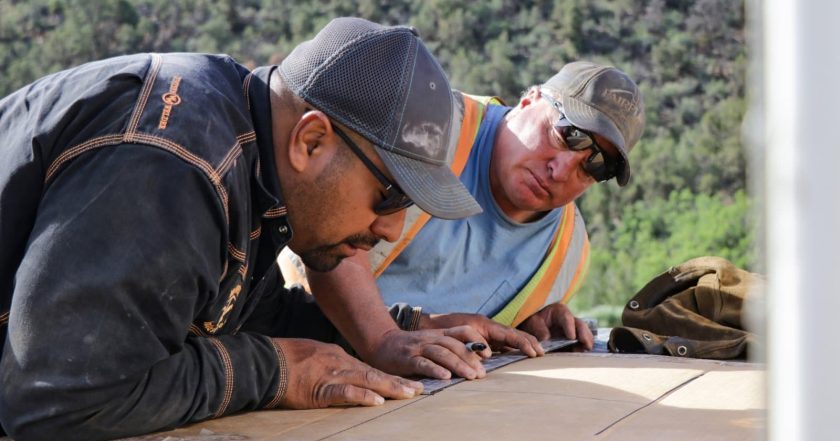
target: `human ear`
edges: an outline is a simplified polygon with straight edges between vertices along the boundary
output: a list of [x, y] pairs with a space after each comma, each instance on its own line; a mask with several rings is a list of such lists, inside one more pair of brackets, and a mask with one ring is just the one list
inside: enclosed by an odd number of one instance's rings
[[528, 106], [534, 103], [541, 95], [540, 89], [536, 86], [532, 86], [520, 99], [518, 107], [523, 108]]
[[291, 131], [288, 150], [288, 158], [291, 168], [298, 172], [302, 172], [309, 168], [318, 168], [328, 150], [331, 150], [334, 144], [325, 142], [333, 136], [331, 123], [325, 114], [319, 111], [309, 111], [304, 113]]

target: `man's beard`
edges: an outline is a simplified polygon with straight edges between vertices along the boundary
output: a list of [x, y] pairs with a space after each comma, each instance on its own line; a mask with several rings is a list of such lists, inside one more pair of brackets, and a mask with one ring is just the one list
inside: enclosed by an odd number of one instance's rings
[[379, 239], [371, 235], [357, 234], [348, 237], [338, 243], [318, 246], [312, 249], [303, 251], [299, 254], [302, 261], [309, 269], [320, 272], [327, 272], [337, 267], [346, 256], [336, 254], [336, 250], [340, 245], [345, 244], [358, 248], [365, 246], [371, 248], [379, 242]]

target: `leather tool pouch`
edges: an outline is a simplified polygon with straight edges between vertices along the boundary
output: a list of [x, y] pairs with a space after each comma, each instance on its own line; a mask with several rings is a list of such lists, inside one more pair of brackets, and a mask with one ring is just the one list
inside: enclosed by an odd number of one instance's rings
[[755, 342], [755, 334], [745, 330], [742, 324], [742, 315], [744, 300], [751, 291], [764, 288], [764, 277], [741, 269], [721, 257], [706, 256], [694, 259], [672, 268], [652, 280], [635, 295], [625, 306], [622, 316], [623, 326], [612, 329], [608, 345], [611, 352], [640, 353], [714, 359], [746, 358], [748, 346]]

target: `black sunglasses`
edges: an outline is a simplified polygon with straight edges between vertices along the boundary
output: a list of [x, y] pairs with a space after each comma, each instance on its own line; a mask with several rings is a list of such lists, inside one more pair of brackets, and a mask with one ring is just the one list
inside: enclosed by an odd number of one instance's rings
[[553, 126], [569, 150], [578, 151], [591, 150], [592, 152], [583, 165], [583, 169], [597, 181], [602, 182], [606, 181], [616, 176], [621, 161], [612, 160], [604, 153], [604, 149], [598, 145], [593, 135], [588, 132], [573, 125], [566, 117], [561, 104], [548, 94], [544, 93], [540, 95], [547, 100], [554, 108], [560, 112], [560, 116]]
[[409, 207], [413, 205], [413, 201], [395, 184], [390, 181], [372, 162], [355, 142], [335, 124], [332, 124], [333, 130], [347, 145], [384, 187], [386, 194], [383, 200], [374, 206], [374, 212], [379, 215], [383, 216], [392, 214]]

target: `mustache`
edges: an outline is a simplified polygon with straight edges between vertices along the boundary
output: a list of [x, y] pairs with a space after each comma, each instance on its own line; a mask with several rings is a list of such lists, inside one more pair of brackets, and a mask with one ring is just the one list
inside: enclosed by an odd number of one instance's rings
[[338, 242], [319, 246], [311, 251], [323, 253], [336, 248], [343, 244], [346, 244], [358, 248], [365, 246], [369, 248], [372, 248], [379, 243], [380, 239], [373, 235], [360, 233], [349, 236]]
[[372, 248], [379, 243], [380, 239], [375, 236], [367, 234], [356, 234], [346, 238], [338, 244], [347, 244], [354, 247], [359, 248], [363, 247]]
[[372, 248], [378, 243], [380, 239], [374, 235], [366, 234], [356, 234], [347, 237], [343, 240], [333, 244], [320, 246], [309, 250], [303, 251], [299, 254], [304, 264], [312, 270], [320, 272], [327, 272], [332, 270], [344, 259], [334, 255], [334, 250], [342, 244], [346, 244], [358, 248]]

